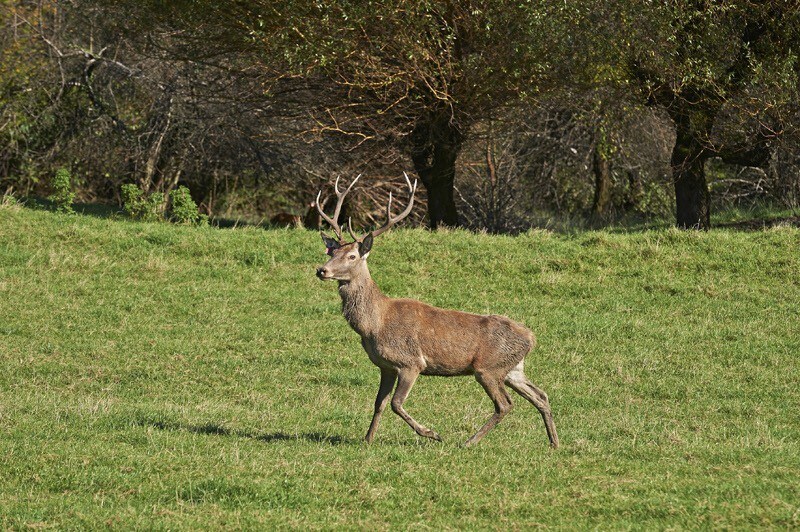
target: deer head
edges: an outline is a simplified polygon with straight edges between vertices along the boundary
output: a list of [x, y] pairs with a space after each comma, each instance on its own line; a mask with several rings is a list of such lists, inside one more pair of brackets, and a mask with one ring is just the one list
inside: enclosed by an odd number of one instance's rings
[[354, 241], [346, 243], [342, 235], [342, 231], [338, 223], [338, 218], [344, 199], [361, 176], [356, 177], [344, 191], [340, 192], [338, 186], [339, 178], [335, 181], [334, 189], [337, 196], [337, 202], [332, 219], [328, 217], [320, 207], [320, 200], [321, 190], [318, 195], [316, 203], [320, 216], [333, 228], [336, 239], [321, 231], [321, 236], [326, 248], [326, 253], [331, 257], [326, 264], [317, 269], [317, 277], [322, 280], [335, 280], [348, 282], [367, 272], [366, 263], [375, 238], [406, 217], [412, 210], [417, 182], [411, 183], [409, 177], [404, 173], [410, 196], [409, 202], [405, 209], [396, 218], [391, 215], [392, 197], [391, 191], [386, 209], [387, 221], [383, 226], [361, 237], [355, 235], [352, 228], [351, 220], [348, 219], [348, 232]]

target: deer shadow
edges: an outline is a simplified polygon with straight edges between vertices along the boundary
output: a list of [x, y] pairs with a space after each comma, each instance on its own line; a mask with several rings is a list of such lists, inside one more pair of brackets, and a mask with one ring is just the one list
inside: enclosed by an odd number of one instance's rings
[[136, 424], [140, 426], [147, 426], [166, 431], [188, 432], [198, 434], [246, 438], [267, 443], [287, 441], [304, 441], [334, 445], [352, 445], [359, 443], [354, 440], [337, 435], [329, 435], [316, 432], [290, 433], [282, 432], [260, 433], [249, 431], [232, 429], [211, 423], [196, 425], [149, 419], [139, 419]]

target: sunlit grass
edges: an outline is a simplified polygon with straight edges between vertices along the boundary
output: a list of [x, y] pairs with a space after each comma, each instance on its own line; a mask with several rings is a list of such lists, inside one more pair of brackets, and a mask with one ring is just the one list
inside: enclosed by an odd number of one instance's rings
[[59, 215], [16, 208], [0, 208], [0, 510], [0, 527], [123, 528], [344, 527], [533, 528], [800, 527], [800, 391], [800, 230], [782, 227], [753, 233], [722, 230], [700, 233], [664, 229], [631, 233], [591, 232], [561, 235], [539, 230], [511, 238], [450, 231], [397, 230], [380, 237], [370, 258], [372, 274], [386, 294], [482, 313], [502, 313], [527, 324], [538, 335], [539, 347], [528, 357], [527, 372], [550, 396], [563, 448], [550, 451], [539, 414], [519, 397], [513, 412], [474, 449], [460, 445], [492, 413], [491, 403], [473, 379], [420, 378], [406, 405], [414, 417], [443, 435], [444, 443], [422, 441], [397, 417], [387, 412], [374, 445], [360, 443], [369, 421], [379, 376], [341, 316], [335, 286], [318, 282], [312, 272], [324, 259], [318, 235], [311, 231], [195, 228]]

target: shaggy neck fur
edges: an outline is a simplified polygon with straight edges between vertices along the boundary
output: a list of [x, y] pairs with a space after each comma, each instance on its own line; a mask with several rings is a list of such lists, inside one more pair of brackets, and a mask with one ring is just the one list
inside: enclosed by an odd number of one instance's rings
[[381, 292], [371, 277], [365, 263], [363, 269], [349, 281], [339, 281], [339, 292], [342, 299], [342, 312], [345, 318], [353, 329], [362, 336], [371, 336], [377, 333], [380, 327], [381, 306], [386, 298]]

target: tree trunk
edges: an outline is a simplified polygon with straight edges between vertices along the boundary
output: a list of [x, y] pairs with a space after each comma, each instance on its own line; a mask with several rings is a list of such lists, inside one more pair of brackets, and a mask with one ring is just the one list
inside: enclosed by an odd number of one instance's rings
[[623, 206], [624, 210], [628, 212], [632, 211], [638, 207], [644, 194], [644, 188], [637, 168], [629, 168], [626, 172], [628, 185]]
[[676, 206], [676, 223], [678, 227], [686, 229], [697, 229], [706, 230], [710, 228], [710, 194], [705, 175], [704, 163], [710, 155], [698, 139], [696, 132], [683, 127], [679, 124], [676, 141], [672, 154], [671, 163], [675, 190]]
[[[721, 106], [720, 102], [712, 102], [710, 98], [701, 94], [691, 94], [681, 100], [675, 101], [668, 111], [676, 126], [676, 139], [671, 158], [671, 164], [675, 191], [676, 207], [676, 224], [679, 228], [706, 230], [710, 229], [710, 193], [705, 174], [705, 161], [716, 153], [710, 143], [710, 136], [716, 116]], [[688, 102], [705, 102], [704, 106]]]
[[462, 140], [460, 133], [451, 123], [449, 116], [420, 122], [415, 129], [412, 135], [413, 140], [412, 159], [415, 169], [427, 191], [429, 223], [432, 230], [442, 225], [454, 227], [459, 225], [459, 218], [453, 196], [456, 160], [461, 148]]
[[610, 161], [602, 141], [596, 141], [593, 153], [593, 171], [595, 178], [595, 189], [592, 210], [592, 216], [598, 219], [604, 218], [607, 213], [607, 209], [610, 196], [611, 187], [610, 170]]
[[172, 112], [172, 97], [170, 96], [166, 103], [166, 116], [163, 128], [159, 133], [153, 144], [150, 148], [150, 152], [145, 165], [145, 174], [140, 182], [140, 187], [147, 195], [157, 189], [154, 186], [155, 175], [158, 169], [158, 164], [161, 158], [164, 139], [170, 131]]

